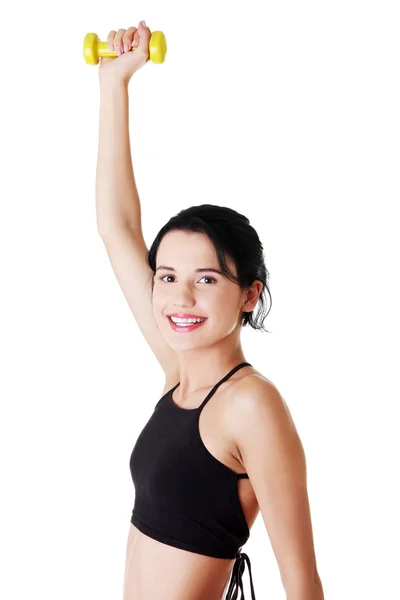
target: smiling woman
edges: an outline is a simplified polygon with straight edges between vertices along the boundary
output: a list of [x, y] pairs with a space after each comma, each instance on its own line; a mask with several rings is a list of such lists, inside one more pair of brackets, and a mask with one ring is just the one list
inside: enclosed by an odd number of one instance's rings
[[[260, 509], [278, 562], [285, 590], [303, 590], [306, 600], [323, 600], [322, 589], [317, 574], [305, 477], [305, 459], [302, 446], [286, 404], [273, 384], [246, 360], [240, 343], [243, 326], [267, 332], [263, 323], [271, 307], [263, 245], [247, 217], [229, 207], [207, 204], [182, 209], [161, 228], [148, 251], [141, 228], [141, 210], [130, 157], [127, 85], [105, 71], [101, 79], [100, 136], [96, 188], [98, 228], [119, 283], [139, 327], [165, 373], [165, 385], [149, 419], [134, 444], [129, 463], [135, 494], [126, 551], [124, 600], [220, 600], [227, 591], [226, 600], [236, 600], [243, 590], [242, 573], [248, 565], [252, 600], [255, 596], [249, 556], [241, 551]], [[151, 31], [143, 26], [119, 31], [115, 38], [130, 45], [133, 36], [141, 35], [142, 64]]]
[[[171, 218], [157, 235], [147, 255], [147, 262], [152, 272], [152, 302], [154, 318], [159, 329], [179, 358], [180, 351], [188, 352], [194, 343], [198, 351], [204, 347], [216, 347], [231, 343], [240, 333], [241, 327], [247, 325], [262, 329], [262, 307], [260, 319], [252, 315], [257, 302], [265, 306], [264, 297], [267, 289], [268, 272], [265, 266], [261, 242], [247, 218], [230, 208], [207, 204], [188, 208]], [[172, 313], [182, 318], [190, 314], [207, 320], [193, 325], [173, 324], [170, 319], [168, 328], [165, 319]], [[182, 360], [187, 361], [182, 355], [179, 368], [180, 376], [184, 378]], [[188, 386], [183, 380], [180, 393], [184, 394]]]
[[[252, 311], [243, 311], [241, 315], [242, 325], [265, 331], [263, 323], [272, 306], [271, 294], [268, 286], [269, 274], [265, 264], [263, 246], [256, 231], [250, 224], [249, 219], [231, 208], [208, 204], [183, 209], [170, 219], [161, 229], [154, 240], [147, 255], [147, 262], [154, 275], [152, 282], [153, 293], [157, 279], [155, 275], [159, 270], [171, 272], [175, 275], [167, 274], [175, 283], [179, 270], [175, 265], [183, 263], [187, 270], [191, 267], [188, 255], [197, 239], [197, 244], [194, 248], [194, 264], [191, 275], [199, 273], [217, 273], [220, 279], [210, 278], [216, 285], [226, 279], [245, 291], [256, 281], [262, 284], [259, 296], [259, 310], [256, 316]], [[168, 244], [166, 251], [160, 251], [161, 242], [170, 232], [174, 232], [174, 240]], [[199, 246], [202, 237], [208, 247], [201, 253]], [[201, 260], [207, 261], [208, 267], [197, 266]], [[266, 310], [266, 293], [271, 301], [268, 310]], [[173, 259], [168, 262], [163, 258], [169, 255]], [[164, 281], [167, 276], [164, 272], [160, 280]], [[156, 267], [156, 256], [161, 263]], [[171, 254], [171, 247], [176, 249]], [[165, 266], [173, 262], [173, 266]]]

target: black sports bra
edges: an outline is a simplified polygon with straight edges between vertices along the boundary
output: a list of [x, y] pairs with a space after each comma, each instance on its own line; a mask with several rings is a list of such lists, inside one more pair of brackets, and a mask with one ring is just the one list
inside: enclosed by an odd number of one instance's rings
[[250, 532], [238, 497], [237, 482], [238, 478], [248, 478], [247, 473], [237, 474], [210, 453], [201, 439], [198, 426], [200, 413], [220, 385], [243, 366], [251, 366], [247, 361], [236, 366], [216, 384], [199, 407], [194, 409], [184, 409], [175, 404], [171, 395], [180, 382], [170, 390], [158, 401], [150, 418], [138, 437], [130, 458], [130, 470], [135, 489], [135, 500], [130, 523], [145, 534], [161, 542], [178, 548], [216, 558], [236, 558], [226, 600], [233, 600], [237, 598], [239, 586], [244, 597], [242, 578], [246, 560], [249, 569], [252, 600], [255, 600], [249, 556], [239, 551], [248, 539]]

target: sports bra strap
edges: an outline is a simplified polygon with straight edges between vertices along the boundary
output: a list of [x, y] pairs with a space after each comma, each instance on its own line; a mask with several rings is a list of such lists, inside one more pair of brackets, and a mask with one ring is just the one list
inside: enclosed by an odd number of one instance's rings
[[227, 374], [213, 387], [200, 406], [198, 410], [201, 411], [205, 405], [215, 392], [221, 384], [231, 377], [236, 371], [245, 366], [252, 366], [250, 363], [246, 362], [242, 362], [234, 367], [231, 371]]

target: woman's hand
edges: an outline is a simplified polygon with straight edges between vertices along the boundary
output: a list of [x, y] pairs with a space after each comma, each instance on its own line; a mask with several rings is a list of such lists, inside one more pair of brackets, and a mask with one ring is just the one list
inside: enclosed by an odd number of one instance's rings
[[[138, 28], [130, 26], [127, 30], [119, 29], [117, 33], [114, 30], [110, 32], [107, 38], [107, 42], [110, 50], [116, 51], [119, 55], [114, 58], [107, 58], [101, 57], [99, 67], [99, 77], [101, 81], [107, 78], [114, 80], [121, 81], [127, 85], [133, 74], [143, 66], [149, 59], [149, 43], [151, 35], [150, 29], [145, 25], [145, 21], [140, 21]], [[132, 46], [135, 50], [131, 51]]]

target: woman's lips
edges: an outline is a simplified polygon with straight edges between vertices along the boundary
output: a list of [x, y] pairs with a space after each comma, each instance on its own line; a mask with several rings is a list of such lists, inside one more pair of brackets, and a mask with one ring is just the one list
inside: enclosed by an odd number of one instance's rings
[[169, 316], [168, 318], [169, 322], [171, 326], [174, 331], [183, 332], [189, 332], [199, 327], [205, 323], [207, 319], [203, 321], [183, 326], [178, 325], [173, 322]]

